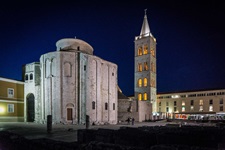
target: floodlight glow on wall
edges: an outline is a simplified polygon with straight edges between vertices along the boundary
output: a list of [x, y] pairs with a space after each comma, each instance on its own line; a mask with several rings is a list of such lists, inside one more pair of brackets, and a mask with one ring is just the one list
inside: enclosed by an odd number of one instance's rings
[[4, 107], [1, 107], [0, 105], [0, 113], [4, 113], [5, 111]]

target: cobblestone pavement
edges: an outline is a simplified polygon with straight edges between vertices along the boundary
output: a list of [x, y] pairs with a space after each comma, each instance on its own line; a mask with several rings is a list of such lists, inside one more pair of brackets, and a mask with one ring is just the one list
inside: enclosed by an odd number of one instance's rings
[[[52, 132], [50, 133], [47, 132], [47, 125], [45, 124], [30, 123], [24, 122], [0, 122], [0, 131], [7, 131], [21, 135], [28, 139], [35, 139], [46, 138], [56, 140], [58, 141], [71, 142], [77, 141], [77, 130], [80, 129], [85, 129], [86, 127], [85, 125], [81, 125], [65, 124], [67, 125], [59, 124], [53, 124], [52, 127]], [[158, 122], [144, 122], [140, 123], [136, 121], [134, 125], [128, 125], [126, 122], [115, 125], [96, 125], [88, 127], [91, 129], [96, 129], [101, 128], [118, 130], [121, 127], [130, 127], [149, 126], [163, 126], [169, 123], [170, 124], [177, 124], [181, 122], [172, 122], [160, 121]]]

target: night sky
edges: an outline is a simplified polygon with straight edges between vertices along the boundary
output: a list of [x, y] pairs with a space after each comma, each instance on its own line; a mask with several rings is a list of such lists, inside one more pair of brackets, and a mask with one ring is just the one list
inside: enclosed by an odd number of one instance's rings
[[1, 20], [0, 27], [0, 50], [1, 54], [0, 61], [0, 76], [12, 79], [21, 80], [22, 76], [22, 66], [25, 64], [39, 61], [40, 55], [56, 50], [55, 44], [59, 39], [66, 38], [76, 38], [84, 40], [94, 48], [94, 55], [117, 64], [118, 66], [118, 83], [124, 94], [129, 96], [134, 94], [134, 38], [140, 34], [142, 24], [144, 15], [144, 9], [148, 8], [147, 13], [151, 32], [157, 40], [157, 92], [167, 92], [202, 89], [206, 89], [225, 88], [225, 1], [208, 0], [201, 3], [193, 0], [185, 1], [142, 0], [123, 2], [115, 1], [93, 1], [89, 2], [79, 1], [66, 1], [58, 2], [51, 1], [26, 3], [22, 1], [17, 2], [9, 1], [0, 5], [0, 16]]

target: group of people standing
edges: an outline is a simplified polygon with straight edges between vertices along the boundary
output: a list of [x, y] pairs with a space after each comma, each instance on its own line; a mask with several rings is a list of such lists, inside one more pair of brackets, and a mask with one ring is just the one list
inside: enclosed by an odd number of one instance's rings
[[130, 117], [128, 117], [127, 121], [129, 126], [130, 122], [133, 126], [134, 124], [135, 119]]

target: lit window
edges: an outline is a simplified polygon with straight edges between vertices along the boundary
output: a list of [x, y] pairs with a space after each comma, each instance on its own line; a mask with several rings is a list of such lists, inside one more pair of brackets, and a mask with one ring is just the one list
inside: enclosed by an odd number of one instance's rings
[[147, 62], [144, 62], [144, 70], [147, 71], [148, 70], [148, 66]]
[[139, 79], [138, 82], [138, 86], [141, 87], [142, 87], [142, 79]]
[[152, 48], [151, 50], [151, 55], [154, 56], [155, 56], [155, 52]]
[[203, 111], [203, 106], [200, 106], [199, 109], [199, 111]]
[[147, 78], [144, 78], [144, 87], [148, 86], [147, 85]]
[[209, 106], [209, 111], [213, 111], [213, 106]]
[[9, 113], [13, 113], [14, 111], [14, 104], [8, 104], [8, 110], [7, 108], [8, 112]]
[[192, 112], [194, 110], [194, 106], [191, 106], [190, 109]]
[[143, 51], [144, 54], [148, 54], [148, 46], [146, 44], [144, 47], [144, 53]]
[[143, 97], [145, 101], [146, 99], [147, 101], [147, 93], [144, 93]]
[[142, 94], [138, 94], [138, 100], [142, 100]]
[[8, 88], [8, 96], [9, 98], [13, 98], [14, 96], [14, 89], [10, 88]]
[[138, 50], [138, 56], [141, 56], [143, 54], [142, 51], [142, 47], [139, 47]]
[[182, 112], [185, 112], [185, 106], [182, 106]]
[[185, 106], [185, 101], [182, 101], [182, 106]]
[[141, 72], [142, 72], [142, 64], [140, 62], [138, 65], [138, 71]]
[[199, 105], [203, 105], [203, 100], [200, 100], [199, 103]]

